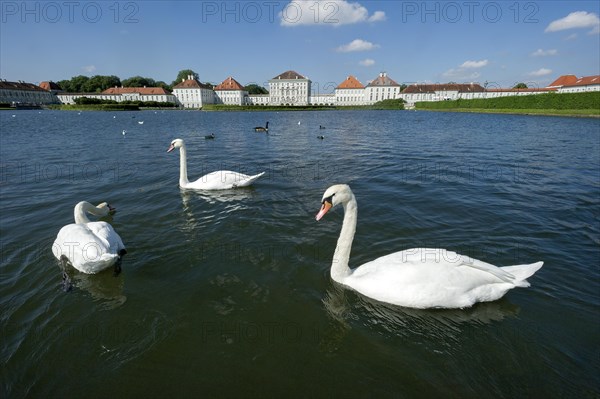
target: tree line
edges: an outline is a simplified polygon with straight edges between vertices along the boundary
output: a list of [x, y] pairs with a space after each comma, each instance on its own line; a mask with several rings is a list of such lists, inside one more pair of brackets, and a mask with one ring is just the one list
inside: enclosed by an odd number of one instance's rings
[[[151, 78], [139, 76], [135, 76], [122, 80], [118, 77], [113, 75], [108, 76], [104, 75], [97, 75], [90, 77], [82, 75], [75, 76], [70, 79], [56, 82], [63, 91], [77, 93], [98, 93], [112, 87], [160, 87], [172, 92], [174, 87], [189, 76], [193, 76], [198, 81], [198, 74], [190, 69], [180, 70], [175, 79], [169, 85], [163, 81], [157, 81]], [[249, 84], [244, 89], [251, 94], [268, 94], [268, 92], [264, 87], [254, 84]], [[203, 83], [211, 88], [215, 86], [210, 83]]]

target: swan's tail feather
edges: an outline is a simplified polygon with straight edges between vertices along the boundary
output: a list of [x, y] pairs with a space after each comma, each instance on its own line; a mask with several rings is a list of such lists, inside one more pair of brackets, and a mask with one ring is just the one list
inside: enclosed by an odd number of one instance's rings
[[535, 263], [522, 265], [509, 266], [501, 267], [502, 270], [512, 274], [515, 278], [513, 282], [516, 287], [529, 287], [530, 285], [526, 279], [530, 277], [535, 273], [543, 266], [543, 262], [541, 261]]
[[250, 176], [244, 180], [243, 180], [236, 184], [235, 185], [234, 187], [245, 187], [250, 185], [256, 180], [265, 174], [265, 172], [262, 172], [256, 175]]

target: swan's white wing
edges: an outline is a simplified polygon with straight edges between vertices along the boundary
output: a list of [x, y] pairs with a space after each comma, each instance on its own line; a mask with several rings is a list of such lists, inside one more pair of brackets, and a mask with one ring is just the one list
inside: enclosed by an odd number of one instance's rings
[[75, 268], [85, 273], [96, 273], [114, 264], [118, 257], [117, 253], [123, 246], [122, 242], [120, 238], [108, 223], [104, 222], [94, 222], [86, 224], [72, 224], [65, 226], [60, 230], [54, 243], [52, 249], [54, 256], [58, 259], [64, 255]]
[[[463, 307], [470, 306], [476, 301], [497, 299], [513, 286], [511, 275], [492, 265], [442, 249], [417, 248], [393, 253], [376, 259], [357, 268], [343, 283], [366, 295], [378, 300], [405, 306], [424, 308], [429, 307]], [[486, 292], [493, 286], [490, 292]]]
[[110, 224], [106, 222], [98, 221], [100, 222], [91, 222], [86, 225], [95, 236], [104, 241], [106, 245], [108, 252], [116, 254], [122, 249], [126, 249], [124, 245], [121, 238]]
[[264, 172], [253, 176], [246, 175], [238, 172], [223, 170], [210, 173], [193, 182], [188, 183], [184, 188], [188, 189], [207, 190], [218, 190], [229, 189], [239, 187], [244, 187], [249, 185], [264, 174]]

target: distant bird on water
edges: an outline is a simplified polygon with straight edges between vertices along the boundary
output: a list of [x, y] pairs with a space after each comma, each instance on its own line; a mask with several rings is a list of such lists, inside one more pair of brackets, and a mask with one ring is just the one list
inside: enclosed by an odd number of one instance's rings
[[323, 140], [325, 137], [323, 135], [319, 135], [318, 137], [317, 135], [317, 138]]
[[255, 132], [268, 132], [269, 128], [269, 123], [267, 120], [265, 127], [259, 126], [258, 126], [254, 128]]
[[209, 135], [207, 135], [203, 138], [208, 139], [215, 139], [215, 134], [213, 133]]
[[319, 129], [325, 129], [325, 127], [321, 125], [319, 125]]
[[122, 131], [122, 135], [125, 136], [127, 132], [124, 128]]

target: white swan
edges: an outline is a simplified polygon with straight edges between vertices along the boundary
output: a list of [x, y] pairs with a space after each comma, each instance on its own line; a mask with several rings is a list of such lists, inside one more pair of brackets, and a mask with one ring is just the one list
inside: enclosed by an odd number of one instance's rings
[[105, 202], [95, 206], [87, 202], [83, 201], [77, 204], [74, 209], [74, 215], [75, 223], [67, 225], [61, 228], [52, 247], [52, 252], [57, 259], [68, 262], [79, 271], [89, 274], [94, 274], [116, 264], [116, 272], [120, 271], [120, 260], [126, 253], [125, 247], [120, 237], [109, 223], [101, 221], [92, 222], [86, 217], [86, 212], [101, 217], [106, 216], [115, 210]]
[[262, 172], [256, 175], [251, 176], [236, 172], [224, 170], [212, 172], [192, 182], [188, 182], [187, 171], [187, 155], [185, 143], [182, 139], [176, 139], [171, 142], [170, 146], [166, 152], [171, 152], [176, 148], [180, 148], [180, 171], [179, 186], [184, 189], [205, 190], [221, 190], [249, 186], [266, 172]]
[[538, 262], [533, 264], [499, 267], [443, 249], [415, 248], [389, 254], [364, 264], [351, 271], [348, 264], [357, 221], [357, 202], [349, 186], [344, 184], [330, 186], [323, 195], [322, 206], [316, 217], [317, 222], [334, 206], [342, 204], [344, 211], [344, 219], [330, 271], [333, 280], [358, 292], [379, 301], [412, 308], [462, 308], [469, 307], [478, 302], [494, 301], [500, 298], [509, 290], [516, 287], [529, 287], [527, 279], [543, 266], [543, 262]]

